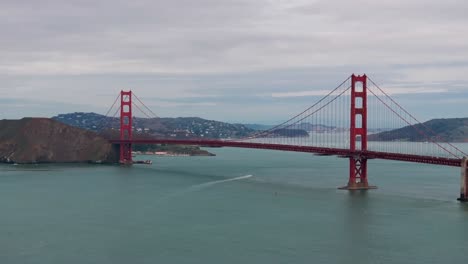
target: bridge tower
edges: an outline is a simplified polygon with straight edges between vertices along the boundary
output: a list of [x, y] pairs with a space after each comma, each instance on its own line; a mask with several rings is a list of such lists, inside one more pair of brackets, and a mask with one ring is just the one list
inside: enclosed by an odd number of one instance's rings
[[352, 74], [351, 79], [351, 98], [350, 121], [350, 149], [353, 154], [349, 158], [349, 180], [347, 186], [341, 188], [339, 189], [358, 190], [374, 189], [377, 187], [368, 185], [367, 172], [367, 158], [360, 153], [367, 151], [367, 77], [365, 74], [361, 76]]
[[460, 196], [457, 200], [461, 201], [462, 202], [468, 202], [468, 157], [463, 157], [462, 161], [461, 162], [461, 181]]
[[[132, 91], [121, 91], [120, 97], [121, 101], [120, 114], [120, 140], [123, 141], [128, 140], [132, 140]], [[121, 142], [120, 147], [120, 157], [119, 162], [122, 164], [132, 164], [133, 160], [132, 159], [132, 143], [125, 143]]]

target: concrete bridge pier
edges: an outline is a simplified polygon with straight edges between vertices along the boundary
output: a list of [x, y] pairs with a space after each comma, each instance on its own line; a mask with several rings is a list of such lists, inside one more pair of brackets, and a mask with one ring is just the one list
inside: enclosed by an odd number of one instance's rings
[[463, 157], [463, 158], [461, 162], [461, 181], [460, 196], [457, 200], [461, 202], [468, 202], [468, 157]]

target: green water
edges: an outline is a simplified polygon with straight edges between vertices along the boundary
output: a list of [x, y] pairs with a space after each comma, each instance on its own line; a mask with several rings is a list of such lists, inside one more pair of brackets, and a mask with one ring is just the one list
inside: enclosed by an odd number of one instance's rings
[[217, 157], [151, 157], [155, 164], [129, 167], [90, 165], [80, 165], [0, 166], [0, 263], [81, 263], [333, 263], [466, 263], [468, 248], [468, 206], [455, 201], [459, 190], [459, 168], [385, 161], [371, 160], [369, 166], [370, 183], [378, 185], [378, 190], [352, 193], [335, 189], [347, 181], [348, 160], [332, 157], [318, 157], [309, 154], [222, 148], [209, 150], [216, 153]]

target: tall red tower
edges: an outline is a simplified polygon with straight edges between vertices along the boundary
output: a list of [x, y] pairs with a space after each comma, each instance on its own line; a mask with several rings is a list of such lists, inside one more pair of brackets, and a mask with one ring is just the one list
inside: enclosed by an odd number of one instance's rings
[[[132, 92], [130, 91], [126, 92], [121, 90], [121, 96], [120, 119], [120, 141], [132, 140]], [[119, 162], [122, 164], [132, 164], [132, 143], [127, 143], [121, 142], [120, 147], [120, 158]]]
[[373, 189], [377, 187], [373, 186], [369, 186], [367, 176], [367, 158], [360, 153], [367, 151], [367, 77], [365, 74], [361, 76], [352, 74], [351, 79], [351, 90], [350, 129], [350, 149], [353, 153], [349, 158], [350, 163], [349, 170], [349, 178], [348, 185], [341, 189], [358, 190]]

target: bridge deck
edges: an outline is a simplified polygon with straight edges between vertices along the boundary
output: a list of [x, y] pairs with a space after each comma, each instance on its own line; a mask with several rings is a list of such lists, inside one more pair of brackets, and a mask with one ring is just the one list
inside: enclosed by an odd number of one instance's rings
[[263, 149], [287, 151], [311, 153], [323, 155], [332, 155], [346, 157], [359, 156], [371, 159], [381, 159], [401, 161], [431, 164], [448, 166], [461, 167], [461, 159], [416, 155], [370, 151], [353, 151], [346, 149], [320, 147], [308, 146], [302, 146], [279, 144], [253, 143], [254, 142], [242, 142], [218, 140], [199, 140], [195, 139], [189, 140], [163, 139], [143, 139], [141, 140], [110, 140], [111, 143], [116, 144], [128, 143], [135, 144], [161, 144], [184, 145], [195, 145], [211, 147], [229, 147], [244, 148]]

